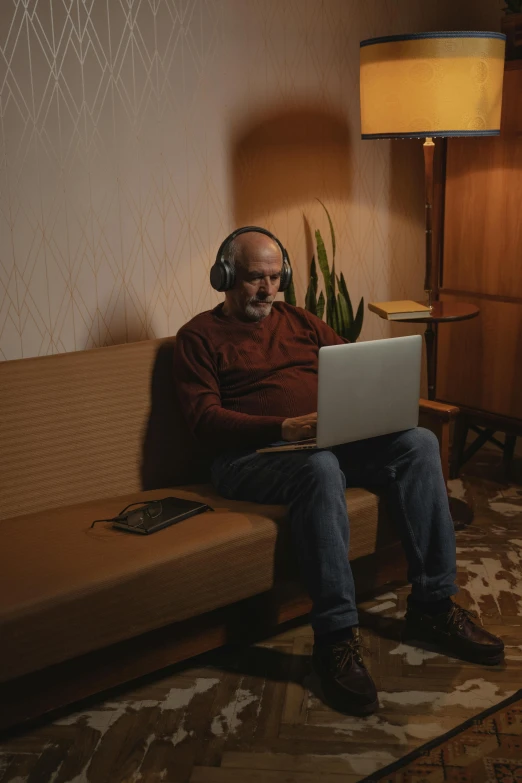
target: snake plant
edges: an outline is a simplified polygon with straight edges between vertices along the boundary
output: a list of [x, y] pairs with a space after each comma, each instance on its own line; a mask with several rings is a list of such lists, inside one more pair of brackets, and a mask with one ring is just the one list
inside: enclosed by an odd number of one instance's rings
[[[324, 281], [324, 290], [317, 295], [319, 285], [315, 255], [312, 258], [310, 269], [310, 279], [305, 298], [305, 309], [322, 319], [326, 307], [326, 321], [338, 335], [352, 342], [357, 340], [361, 331], [364, 314], [364, 298], [360, 300], [355, 318], [349, 293], [343, 273], [338, 276], [335, 271], [336, 238], [332, 220], [326, 207], [321, 201], [317, 199], [325, 211], [328, 219], [330, 229], [332, 248], [332, 267], [330, 268], [324, 242], [319, 230], [315, 230], [315, 236], [317, 252], [317, 259]], [[290, 304], [296, 305], [295, 289], [292, 283], [285, 292], [285, 301]]]

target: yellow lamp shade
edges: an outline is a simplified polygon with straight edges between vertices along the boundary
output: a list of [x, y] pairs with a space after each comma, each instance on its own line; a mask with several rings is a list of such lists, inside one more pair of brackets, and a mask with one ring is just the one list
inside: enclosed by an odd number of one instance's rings
[[361, 42], [360, 57], [361, 127], [362, 139], [376, 138], [499, 135], [500, 125], [506, 35], [489, 32], [435, 32], [370, 39]]

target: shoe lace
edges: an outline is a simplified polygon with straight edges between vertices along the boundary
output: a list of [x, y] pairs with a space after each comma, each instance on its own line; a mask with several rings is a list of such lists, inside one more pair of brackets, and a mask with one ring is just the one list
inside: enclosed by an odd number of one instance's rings
[[473, 621], [478, 619], [478, 614], [474, 611], [466, 609], [455, 604], [453, 607], [449, 617], [450, 623], [455, 624], [459, 630], [462, 630], [463, 626], [466, 621]]
[[364, 663], [361, 652], [371, 656], [370, 650], [363, 645], [358, 637], [353, 638], [333, 645], [332, 653], [338, 669], [340, 672], [353, 658], [359, 665], [364, 666]]

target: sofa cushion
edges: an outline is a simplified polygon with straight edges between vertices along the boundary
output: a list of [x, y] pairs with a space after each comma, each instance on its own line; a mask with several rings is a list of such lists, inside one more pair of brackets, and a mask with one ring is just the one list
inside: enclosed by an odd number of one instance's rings
[[0, 520], [52, 508], [166, 486], [208, 481], [208, 468], [184, 420], [177, 400], [173, 364], [174, 338], [162, 340], [153, 340], [55, 355], [1, 362], [0, 409], [2, 413], [0, 463]]
[[[209, 485], [144, 492], [26, 515], [1, 522], [2, 544], [0, 559], [0, 680], [6, 680], [181, 620], [272, 589], [275, 580], [288, 576], [289, 546], [279, 544], [288, 535], [284, 520], [287, 508], [224, 500]], [[165, 497], [170, 494], [207, 502], [215, 511], [195, 516], [150, 536], [135, 535], [114, 529], [109, 523], [101, 523], [90, 529], [91, 520], [114, 516], [131, 501]], [[382, 517], [378, 528], [378, 499], [360, 488], [346, 491], [351, 523], [351, 559], [366, 555], [395, 538]]]

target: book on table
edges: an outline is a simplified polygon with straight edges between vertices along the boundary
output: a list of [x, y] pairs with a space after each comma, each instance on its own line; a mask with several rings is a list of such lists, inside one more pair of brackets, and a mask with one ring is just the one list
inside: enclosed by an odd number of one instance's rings
[[403, 300], [399, 301], [395, 301], [372, 303], [368, 303], [369, 310], [377, 314], [381, 317], [390, 320], [395, 320], [419, 318], [424, 318], [428, 316], [430, 312], [430, 308], [417, 302], [409, 300]]

